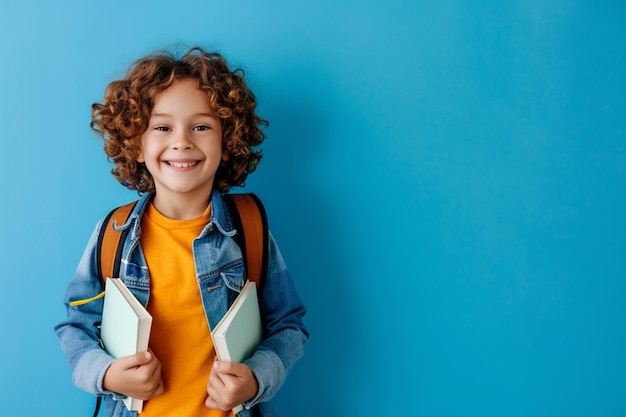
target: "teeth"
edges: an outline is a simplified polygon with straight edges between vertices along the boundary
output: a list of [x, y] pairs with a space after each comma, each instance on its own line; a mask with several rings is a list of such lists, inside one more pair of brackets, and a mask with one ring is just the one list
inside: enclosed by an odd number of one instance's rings
[[196, 165], [197, 162], [174, 162], [170, 161], [169, 164], [174, 167], [179, 168], [185, 168], [190, 167]]

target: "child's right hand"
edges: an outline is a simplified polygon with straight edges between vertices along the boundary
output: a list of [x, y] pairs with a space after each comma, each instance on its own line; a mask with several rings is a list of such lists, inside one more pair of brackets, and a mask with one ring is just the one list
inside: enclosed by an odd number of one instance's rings
[[151, 351], [150, 351], [115, 359], [111, 364], [104, 376], [103, 387], [106, 390], [143, 400], [147, 400], [160, 395], [163, 391], [163, 382], [161, 376], [161, 363]]

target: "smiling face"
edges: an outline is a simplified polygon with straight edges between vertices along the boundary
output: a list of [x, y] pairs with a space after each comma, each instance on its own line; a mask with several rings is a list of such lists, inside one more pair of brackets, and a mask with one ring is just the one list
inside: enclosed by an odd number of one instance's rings
[[144, 163], [154, 179], [156, 193], [154, 205], [167, 216], [167, 210], [163, 210], [158, 206], [186, 204], [203, 202], [206, 207], [213, 187], [215, 175], [223, 156], [222, 145], [222, 128], [220, 120], [210, 107], [207, 93], [199, 89], [196, 81], [190, 78], [177, 81], [156, 97], [147, 128], [141, 138], [141, 152], [136, 161]]

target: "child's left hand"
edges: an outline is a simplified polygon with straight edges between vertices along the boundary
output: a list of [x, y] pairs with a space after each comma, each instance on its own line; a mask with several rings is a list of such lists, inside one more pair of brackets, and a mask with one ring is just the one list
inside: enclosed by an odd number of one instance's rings
[[256, 396], [258, 389], [258, 383], [251, 370], [247, 365], [240, 363], [215, 361], [207, 383], [207, 392], [208, 396], [205, 402], [206, 406], [211, 409], [230, 410], [248, 400]]

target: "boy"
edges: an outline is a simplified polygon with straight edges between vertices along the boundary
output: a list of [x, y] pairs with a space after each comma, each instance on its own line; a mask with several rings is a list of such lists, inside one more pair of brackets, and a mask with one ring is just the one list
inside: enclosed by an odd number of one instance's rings
[[129, 396], [145, 400], [142, 416], [233, 416], [231, 408], [243, 402], [244, 408], [238, 416], [274, 416], [269, 401], [278, 391], [291, 367], [301, 355], [309, 335], [302, 322], [305, 311], [275, 242], [270, 233], [267, 275], [258, 294], [263, 326], [263, 341], [251, 358], [241, 363], [216, 362], [210, 334], [244, 285], [244, 265], [241, 251], [232, 237], [235, 233], [230, 215], [221, 195], [234, 186], [243, 185], [247, 175], [255, 170], [261, 155], [252, 148], [260, 145], [265, 137], [259, 127], [268, 124], [255, 113], [256, 101], [239, 70], [231, 71], [222, 56], [193, 47], [179, 59], [167, 53], [152, 54], [139, 60], [130, 67], [125, 78], [108, 84], [103, 102], [92, 105], [92, 128], [103, 138], [105, 152], [114, 165], [112, 173], [125, 186], [140, 193], [141, 197], [123, 228], [130, 230], [123, 247], [120, 277], [153, 316], [149, 351], [115, 360], [103, 350], [99, 342], [99, 329], [93, 324], [101, 321], [103, 301], [99, 299], [77, 307], [69, 307], [70, 301], [90, 298], [103, 290], [97, 274], [95, 239], [103, 221], [97, 225], [66, 293], [67, 319], [55, 327], [78, 387], [104, 398], [105, 416], [134, 416], [119, 399]]

